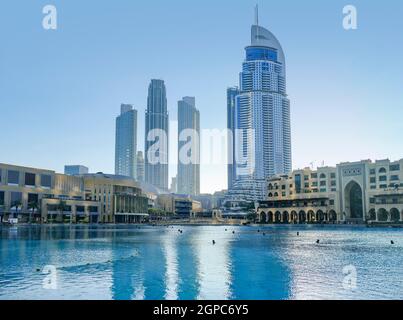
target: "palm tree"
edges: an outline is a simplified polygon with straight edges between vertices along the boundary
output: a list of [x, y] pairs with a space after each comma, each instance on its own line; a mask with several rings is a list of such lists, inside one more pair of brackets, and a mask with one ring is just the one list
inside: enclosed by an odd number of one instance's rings
[[66, 210], [67, 206], [65, 201], [64, 200], [60, 200], [59, 204], [57, 205], [57, 209], [62, 216], [63, 216], [63, 212]]
[[28, 203], [28, 209], [31, 210], [30, 213], [29, 219], [29, 223], [33, 222], [32, 221], [32, 215], [36, 212], [34, 211], [39, 209], [39, 207], [37, 201], [32, 201]]
[[254, 212], [249, 212], [247, 216], [247, 218], [249, 221], [256, 222], [257, 218], [257, 213], [253, 211]]
[[[17, 218], [18, 216], [18, 210], [21, 206], [22, 208], [22, 202], [19, 200], [17, 200], [13, 202], [11, 206], [11, 208], [15, 208], [16, 210]], [[14, 212], [13, 214], [13, 219], [14, 217]]]
[[[3, 202], [1, 202], [0, 205], [0, 211], [4, 211], [5, 206]], [[0, 222], [2, 222], [2, 220], [0, 217]]]

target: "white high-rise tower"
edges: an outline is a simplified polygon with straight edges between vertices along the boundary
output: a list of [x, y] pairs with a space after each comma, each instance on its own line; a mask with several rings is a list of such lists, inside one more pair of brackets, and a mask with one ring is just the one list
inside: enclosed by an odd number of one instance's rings
[[246, 56], [240, 76], [239, 94], [235, 97], [234, 120], [233, 126], [235, 169], [233, 185], [230, 195], [239, 199], [252, 201], [263, 200], [265, 192], [266, 179], [275, 175], [289, 173], [292, 169], [291, 148], [290, 103], [286, 93], [286, 70], [284, 53], [279, 42], [271, 32], [258, 25], [257, 10], [256, 11], [256, 24], [252, 26], [251, 35], [251, 45], [246, 48]]

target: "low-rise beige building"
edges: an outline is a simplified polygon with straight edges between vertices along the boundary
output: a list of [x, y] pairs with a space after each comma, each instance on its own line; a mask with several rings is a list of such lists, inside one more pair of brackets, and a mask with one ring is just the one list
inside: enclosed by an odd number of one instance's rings
[[334, 167], [325, 167], [312, 170], [308, 168], [294, 171], [289, 175], [274, 177], [267, 181], [267, 199], [261, 202], [257, 210], [258, 218], [263, 223], [337, 223], [343, 222], [358, 223], [370, 222], [397, 223], [403, 222], [403, 159], [395, 162], [383, 160], [373, 162], [369, 160], [350, 163], [342, 163]]
[[192, 216], [196, 213], [202, 212], [202, 206], [201, 202], [193, 199], [189, 196], [173, 194], [162, 194], [158, 196], [156, 202], [156, 208], [164, 211], [169, 214], [174, 214], [179, 216], [186, 217], [190, 218]]
[[54, 173], [55, 171], [4, 164], [0, 164], [0, 217], [2, 221], [6, 221], [10, 218], [17, 218], [22, 222], [32, 221], [41, 222], [55, 221], [56, 222], [70, 221], [74, 222], [79, 221], [98, 222], [100, 211], [99, 203], [92, 201], [86, 201], [83, 178]]
[[109, 175], [101, 173], [76, 176], [58, 174], [51, 170], [47, 170], [4, 164], [0, 164], [0, 221], [7, 221], [11, 218], [17, 218], [21, 222], [68, 222], [72, 223], [81, 222], [128, 223], [139, 222], [148, 217], [148, 199], [133, 179], [119, 176]]
[[101, 207], [101, 221], [105, 223], [130, 223], [139, 222], [148, 217], [148, 208], [149, 198], [144, 194], [136, 181], [128, 177], [99, 173], [96, 174], [88, 174], [81, 176], [84, 179], [86, 199], [99, 202]]

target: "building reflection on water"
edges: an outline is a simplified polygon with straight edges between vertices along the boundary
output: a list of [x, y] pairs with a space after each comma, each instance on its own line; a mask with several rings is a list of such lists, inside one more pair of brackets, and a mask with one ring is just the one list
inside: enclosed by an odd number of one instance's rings
[[[118, 226], [19, 226], [15, 228], [0, 228], [0, 299], [118, 299], [122, 300], [143, 299], [170, 300], [215, 299], [336, 299], [402, 299], [403, 283], [401, 278], [403, 259], [400, 253], [403, 243], [400, 230], [382, 230], [306, 227], [301, 229], [299, 237], [291, 227], [265, 228], [265, 236], [255, 228], [193, 227], [182, 227], [183, 233], [178, 232], [178, 228]], [[358, 273], [358, 289], [350, 291], [343, 290], [343, 266], [356, 265]], [[42, 270], [45, 265], [55, 265], [58, 273], [58, 290], [46, 290], [42, 287], [44, 276]], [[390, 245], [389, 237], [395, 239], [395, 245]], [[316, 244], [316, 239], [321, 239], [320, 244]]]
[[[251, 260], [251, 238], [242, 236], [242, 230], [206, 227], [190, 228], [183, 227], [183, 233], [178, 232], [178, 228], [120, 227], [105, 226], [93, 227], [69, 226], [47, 226], [43, 227], [23, 227], [2, 229], [2, 238], [11, 240], [22, 239], [13, 250], [5, 247], [6, 241], [1, 242], [1, 261], [9, 261], [11, 267], [18, 271], [18, 265], [25, 265], [26, 276], [36, 284], [38, 297], [50, 294], [40, 289], [42, 276], [31, 272], [36, 268], [49, 264], [57, 266], [61, 283], [59, 291], [52, 293], [51, 298], [59, 298], [58, 294], [70, 294], [78, 299], [81, 291], [90, 298], [96, 298], [122, 300], [141, 300], [145, 299], [168, 300], [251, 299], [259, 299], [284, 292], [284, 299], [288, 290], [287, 283], [275, 281], [284, 278], [284, 270], [280, 270], [277, 261], [267, 255], [267, 244], [261, 239], [253, 244], [253, 249], [256, 253]], [[22, 277], [9, 274], [9, 280], [15, 281], [16, 288]], [[252, 291], [244, 289], [252, 287]]]
[[179, 278], [178, 261], [177, 238], [180, 233], [171, 233], [167, 232], [163, 237], [162, 244], [165, 257], [165, 293], [164, 298], [167, 300], [178, 300]]
[[[213, 234], [202, 227], [195, 232], [192, 241], [194, 245], [196, 254], [195, 267], [197, 271], [197, 275], [196, 279], [198, 286], [198, 292], [196, 298], [199, 300], [227, 300], [231, 298], [230, 286], [232, 277], [231, 274], [231, 259], [229, 255], [230, 248], [233, 235], [228, 232], [220, 232], [220, 234]], [[216, 241], [215, 245], [212, 244], [212, 240]]]
[[200, 228], [200, 230], [193, 229], [189, 232], [180, 233], [175, 229], [164, 230], [161, 234], [153, 234], [153, 237], [136, 248], [137, 255], [131, 259], [122, 259], [118, 256], [114, 256], [111, 270], [113, 282], [111, 289], [112, 298], [125, 300], [134, 299], [180, 300], [197, 299], [231, 299], [231, 281], [230, 238], [229, 233], [218, 240], [216, 245], [212, 244], [211, 234]]

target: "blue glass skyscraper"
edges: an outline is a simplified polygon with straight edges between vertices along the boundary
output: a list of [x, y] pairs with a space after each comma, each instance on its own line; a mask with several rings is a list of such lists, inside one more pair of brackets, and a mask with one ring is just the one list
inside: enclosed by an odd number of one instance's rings
[[[147, 109], [145, 117], [145, 178], [146, 182], [162, 190], [168, 190], [168, 129], [169, 131], [167, 104], [166, 89], [165, 84], [163, 80], [158, 80], [152, 79], [150, 85], [149, 84]], [[158, 143], [160, 147], [156, 155], [162, 160], [157, 163], [154, 163], [153, 159], [150, 159], [150, 150], [156, 143]], [[166, 138], [162, 139], [158, 138], [154, 139], [152, 133], [157, 131], [164, 132]]]
[[[200, 111], [196, 108], [195, 97], [184, 97], [182, 100], [178, 101], [178, 165], [177, 188], [177, 192], [180, 194], [196, 196], [200, 194]], [[189, 163], [182, 163], [186, 159], [181, 159], [181, 153], [184, 146], [187, 152], [186, 157], [189, 157]], [[191, 130], [194, 134], [189, 134]]]
[[284, 53], [279, 42], [272, 33], [256, 23], [251, 29], [251, 45], [246, 48], [246, 56], [240, 76], [240, 93], [235, 97], [234, 120], [234, 141], [235, 173], [231, 192], [233, 196], [252, 201], [263, 200], [265, 196], [266, 179], [275, 175], [288, 173], [292, 170], [291, 149], [290, 102], [286, 93], [286, 70]]
[[116, 131], [115, 154], [115, 174], [125, 176], [137, 179], [137, 110], [134, 109], [132, 105], [122, 104], [121, 107], [121, 114], [116, 119]]

